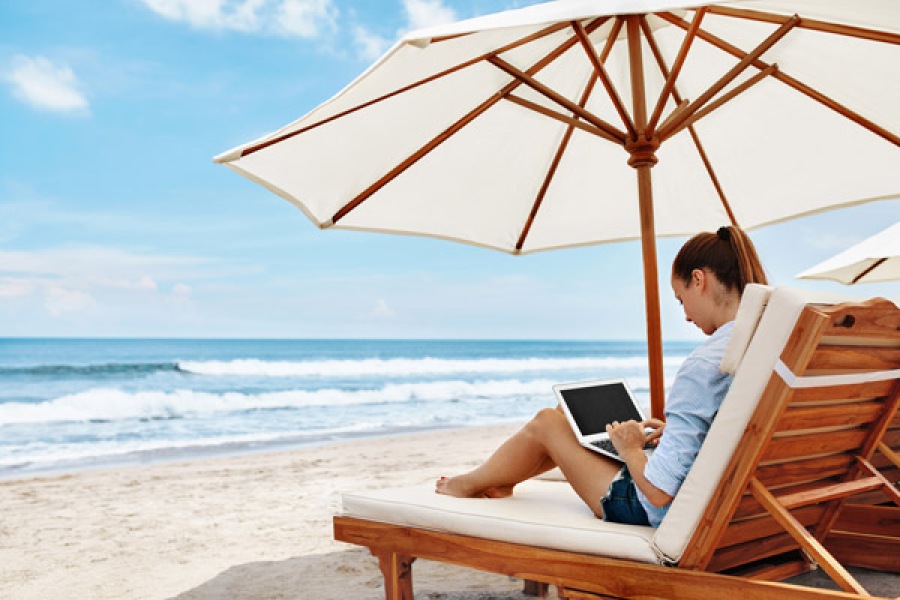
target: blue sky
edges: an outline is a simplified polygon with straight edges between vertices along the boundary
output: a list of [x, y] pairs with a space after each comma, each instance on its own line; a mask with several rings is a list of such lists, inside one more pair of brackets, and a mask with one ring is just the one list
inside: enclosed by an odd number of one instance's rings
[[[295, 207], [211, 161], [212, 156], [277, 128], [312, 109], [347, 84], [406, 30], [528, 4], [501, 0], [5, 0], [0, 11], [0, 336], [629, 338], [644, 337], [640, 251], [636, 242], [515, 257], [445, 241], [316, 229]], [[852, 287], [794, 279], [793, 275], [898, 220], [900, 201], [890, 200], [819, 215], [754, 231], [753, 236], [774, 283], [862, 295], [900, 297], [900, 283]], [[669, 339], [694, 339], [700, 334], [685, 322], [663, 279], [663, 334]], [[683, 239], [660, 241], [659, 262], [664, 273]]]

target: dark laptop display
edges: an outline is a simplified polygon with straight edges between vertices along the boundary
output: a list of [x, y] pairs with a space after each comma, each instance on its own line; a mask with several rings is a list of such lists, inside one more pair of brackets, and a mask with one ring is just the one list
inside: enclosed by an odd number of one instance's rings
[[581, 433], [586, 436], [605, 432], [606, 425], [614, 421], [621, 421], [634, 420], [639, 422], [643, 420], [625, 386], [618, 381], [588, 387], [561, 389], [560, 391]]
[[553, 386], [565, 414], [580, 444], [591, 450], [622, 462], [606, 431], [607, 424], [617, 421], [622, 422], [630, 420], [641, 422], [646, 419], [623, 379], [612, 379], [560, 384]]

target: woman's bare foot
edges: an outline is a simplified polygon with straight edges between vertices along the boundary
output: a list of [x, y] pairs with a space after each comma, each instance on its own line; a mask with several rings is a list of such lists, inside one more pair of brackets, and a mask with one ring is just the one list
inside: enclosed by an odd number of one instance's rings
[[497, 486], [481, 490], [474, 488], [469, 484], [466, 475], [451, 477], [453, 478], [441, 477], [436, 483], [436, 493], [461, 498], [504, 498], [512, 495], [514, 486], [512, 485]]
[[482, 497], [482, 493], [478, 490], [476, 490], [467, 483], [467, 479], [465, 475], [450, 477], [452, 478], [442, 477], [436, 482], [436, 493], [461, 498], [469, 498]]
[[500, 498], [506, 498], [512, 496], [514, 487], [513, 485], [505, 485], [503, 486], [498, 486], [486, 489], [482, 495], [487, 498], [499, 499]]

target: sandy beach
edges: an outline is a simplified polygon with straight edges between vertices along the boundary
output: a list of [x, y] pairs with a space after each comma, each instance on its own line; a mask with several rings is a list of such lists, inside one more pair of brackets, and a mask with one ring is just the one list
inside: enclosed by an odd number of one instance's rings
[[[378, 563], [365, 551], [332, 540], [331, 517], [338, 512], [343, 491], [420, 483], [469, 467], [493, 450], [514, 427], [492, 427], [423, 433], [380, 439], [356, 441], [289, 451], [94, 471], [0, 482], [0, 598], [21, 600], [40, 599], [266, 599], [383, 599]], [[517, 598], [520, 583], [508, 578], [419, 561], [415, 567], [417, 596], [442, 591], [441, 598]]]
[[[363, 600], [383, 598], [382, 581], [376, 562], [366, 551], [332, 540], [331, 519], [340, 509], [341, 495], [344, 491], [421, 483], [474, 466], [516, 427], [506, 426], [439, 431], [340, 443], [288, 451], [0, 481], [0, 599], [155, 600], [272, 599]], [[523, 598], [520, 581], [501, 576], [421, 561], [415, 565], [416, 597], [434, 600], [475, 600]], [[869, 580], [873, 592], [887, 594], [897, 584], [897, 576], [875, 574]], [[823, 584], [822, 574], [804, 579], [807, 584]]]

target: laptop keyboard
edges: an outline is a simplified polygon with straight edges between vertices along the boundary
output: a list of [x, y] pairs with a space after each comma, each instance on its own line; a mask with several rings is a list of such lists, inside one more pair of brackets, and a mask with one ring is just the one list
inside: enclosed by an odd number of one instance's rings
[[607, 439], [602, 439], [595, 441], [591, 442], [591, 446], [592, 445], [612, 454], [618, 456], [618, 452], [615, 447], [611, 440]]
[[[608, 439], [603, 439], [590, 442], [591, 445], [599, 448], [619, 458], [619, 454], [612, 441]], [[644, 446], [645, 454], [655, 449], [655, 445], [649, 443]]]

